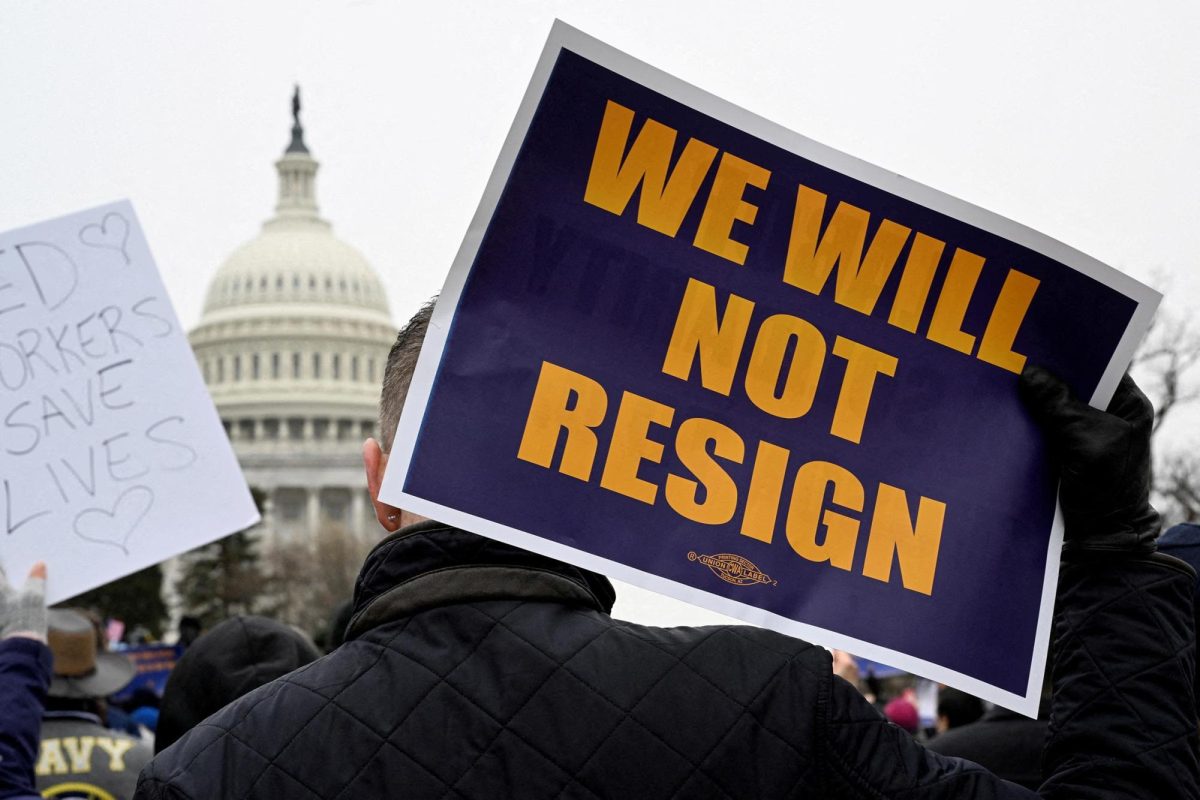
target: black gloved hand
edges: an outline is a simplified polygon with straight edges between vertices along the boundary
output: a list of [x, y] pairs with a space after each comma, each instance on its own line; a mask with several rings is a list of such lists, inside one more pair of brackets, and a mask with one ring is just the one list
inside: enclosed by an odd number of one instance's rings
[[1064, 553], [1075, 551], [1152, 553], [1161, 525], [1159, 515], [1148, 501], [1151, 485], [1150, 437], [1154, 413], [1152, 405], [1127, 373], [1122, 379], [1106, 412], [1099, 411], [1076, 399], [1064, 382], [1041, 367], [1026, 366], [1020, 377], [1019, 390], [1029, 410], [1044, 431], [1061, 480], [1059, 495], [1065, 523]]

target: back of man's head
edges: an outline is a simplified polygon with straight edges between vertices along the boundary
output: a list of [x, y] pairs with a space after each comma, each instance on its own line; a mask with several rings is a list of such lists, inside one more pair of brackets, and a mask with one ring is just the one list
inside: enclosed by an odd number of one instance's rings
[[384, 371], [379, 414], [380, 441], [383, 452], [390, 452], [393, 444], [395, 431], [415, 370], [417, 361], [436, 301], [436, 296], [424, 304], [400, 331], [389, 353]]

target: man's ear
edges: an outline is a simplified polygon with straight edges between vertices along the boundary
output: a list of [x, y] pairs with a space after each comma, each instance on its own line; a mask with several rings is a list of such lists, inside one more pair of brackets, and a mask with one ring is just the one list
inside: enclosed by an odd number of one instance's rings
[[368, 492], [375, 509], [376, 515], [379, 522], [387, 531], [393, 532], [401, 526], [401, 510], [379, 500], [379, 494], [388, 458], [387, 454], [383, 452], [379, 442], [373, 438], [369, 438], [364, 442], [362, 451], [366, 475]]

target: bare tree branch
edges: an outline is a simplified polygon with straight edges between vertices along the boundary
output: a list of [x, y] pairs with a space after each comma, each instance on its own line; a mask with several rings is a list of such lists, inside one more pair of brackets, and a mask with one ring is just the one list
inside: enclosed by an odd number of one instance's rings
[[1152, 324], [1146, 339], [1134, 359], [1133, 364], [1139, 375], [1139, 381], [1155, 406], [1153, 429], [1159, 454], [1155, 483], [1156, 500], [1169, 522], [1200, 520], [1200, 456], [1179, 452], [1164, 444], [1159, 434], [1166, 419], [1180, 409], [1200, 400], [1200, 331], [1190, 318], [1174, 316], [1160, 312]]
[[1196, 381], [1196, 368], [1200, 363], [1200, 332], [1189, 318], [1160, 314], [1153, 323], [1144, 343], [1133, 360], [1133, 365], [1143, 376], [1143, 387], [1155, 404], [1154, 432], [1158, 431], [1162, 424], [1171, 413], [1181, 407], [1200, 399], [1200, 381]]

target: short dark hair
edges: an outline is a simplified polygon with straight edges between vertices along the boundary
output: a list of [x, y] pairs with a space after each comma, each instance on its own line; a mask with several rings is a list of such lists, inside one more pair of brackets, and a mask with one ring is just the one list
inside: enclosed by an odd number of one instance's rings
[[422, 306], [399, 332], [388, 356], [384, 372], [379, 409], [379, 430], [383, 452], [390, 452], [394, 441], [395, 432], [414, 373], [418, 358], [437, 299], [435, 295]]
[[983, 703], [979, 698], [956, 689], [945, 687], [940, 690], [937, 709], [938, 716], [946, 716], [949, 730], [977, 721], [984, 713]]

